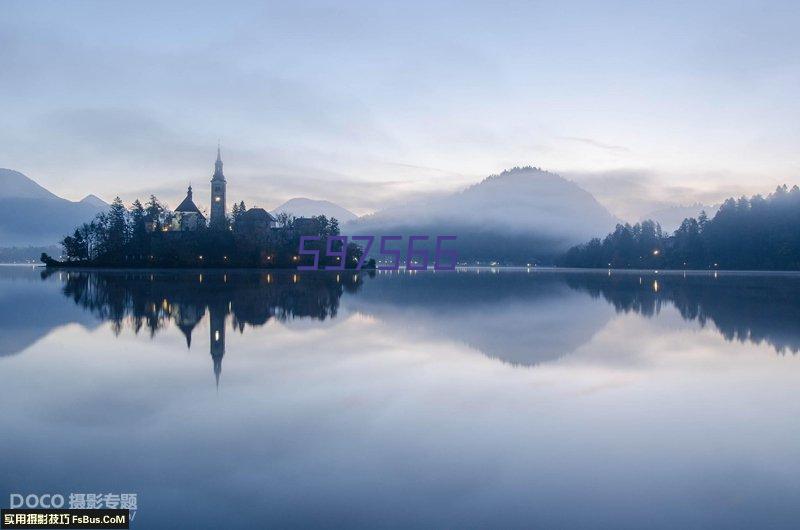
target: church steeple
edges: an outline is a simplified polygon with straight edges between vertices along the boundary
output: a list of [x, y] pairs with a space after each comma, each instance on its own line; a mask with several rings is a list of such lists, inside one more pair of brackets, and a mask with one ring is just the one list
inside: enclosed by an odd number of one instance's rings
[[227, 229], [228, 225], [226, 217], [226, 180], [223, 171], [223, 163], [221, 159], [221, 149], [218, 141], [217, 157], [215, 163], [215, 170], [211, 180], [211, 208], [210, 223], [212, 227], [220, 229]]
[[212, 180], [220, 180], [224, 182], [225, 178], [223, 172], [223, 163], [221, 159], [221, 149], [218, 141], [218, 146], [217, 157], [215, 163], [215, 171]]

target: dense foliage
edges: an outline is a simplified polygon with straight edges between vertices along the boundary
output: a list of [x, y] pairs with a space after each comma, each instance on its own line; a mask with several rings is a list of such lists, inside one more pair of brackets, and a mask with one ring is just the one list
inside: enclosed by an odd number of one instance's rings
[[727, 199], [713, 218], [709, 220], [703, 211], [697, 219], [688, 217], [672, 235], [663, 234], [658, 224], [650, 221], [629, 225], [617, 225], [616, 229], [602, 240], [595, 239], [571, 249], [560, 259], [560, 265], [572, 267], [657, 268], [680, 268], [703, 269], [713, 268], [743, 270], [800, 270], [800, 189], [796, 186], [789, 190], [784, 184], [766, 198], [759, 195], [749, 198]]
[[[202, 224], [194, 231], [168, 230], [174, 214], [166, 209], [154, 195], [145, 206], [137, 199], [128, 210], [117, 196], [107, 212], [98, 214], [92, 222], [83, 224], [61, 242], [69, 265], [98, 266], [154, 267], [253, 267], [292, 268], [312, 262], [310, 256], [298, 256], [300, 235], [318, 236], [320, 240], [304, 245], [308, 249], [320, 249], [320, 265], [339, 265], [335, 258], [325, 259], [325, 251], [328, 237], [340, 234], [338, 220], [321, 216], [303, 220], [302, 229], [295, 227], [296, 219], [285, 214], [278, 216], [278, 227], [266, 229], [263, 234], [243, 233], [237, 229], [237, 223], [246, 209], [243, 202], [234, 206], [228, 229], [214, 229]], [[347, 247], [346, 268], [354, 268], [361, 255], [361, 248], [352, 244]], [[333, 250], [341, 250], [341, 242], [333, 241]], [[42, 257], [45, 262], [54, 264], [53, 259]]]

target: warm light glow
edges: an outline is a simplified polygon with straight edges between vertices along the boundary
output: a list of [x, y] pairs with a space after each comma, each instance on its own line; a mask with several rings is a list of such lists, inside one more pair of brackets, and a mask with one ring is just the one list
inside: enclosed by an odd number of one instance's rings
[[219, 202], [221, 201], [221, 197], [217, 196], [216, 198], [215, 196], [215, 202]]
[[215, 333], [215, 341], [217, 341], [217, 343], [220, 339], [220, 334], [219, 330], [216, 330]]
[[654, 248], [653, 253], [654, 256], [658, 256], [660, 254], [660, 250], [656, 249], [655, 250]]
[[653, 284], [653, 291], [657, 293], [659, 290], [659, 284], [657, 280], [655, 280]]

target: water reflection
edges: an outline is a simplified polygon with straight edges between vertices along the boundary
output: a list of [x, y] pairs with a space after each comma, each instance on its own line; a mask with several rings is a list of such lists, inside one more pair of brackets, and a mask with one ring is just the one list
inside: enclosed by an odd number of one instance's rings
[[307, 318], [320, 321], [336, 317], [342, 292], [356, 292], [364, 280], [354, 273], [300, 275], [288, 272], [253, 273], [244, 271], [188, 273], [184, 272], [65, 272], [43, 271], [42, 280], [57, 277], [63, 282], [62, 294], [101, 320], [109, 321], [117, 337], [127, 327], [137, 334], [145, 328], [152, 337], [172, 322], [185, 337], [187, 347], [191, 349], [192, 335], [196, 327], [207, 314], [209, 323], [209, 341], [215, 379], [218, 387], [225, 353], [226, 322], [230, 319], [232, 327], [243, 333], [246, 326], [259, 327], [274, 319], [281, 321], [297, 318]]
[[[586, 343], [618, 313], [635, 313], [651, 319], [667, 307], [675, 307], [684, 320], [705, 327], [711, 324], [727, 341], [768, 343], [779, 353], [800, 351], [800, 332], [796, 323], [800, 314], [800, 277], [794, 275], [709, 274], [616, 272], [612, 273], [510, 271], [497, 274], [475, 271], [446, 274], [372, 274], [372, 278], [350, 272], [302, 274], [291, 272], [206, 271], [191, 273], [175, 271], [143, 272], [33, 272], [29, 269], [7, 267], [0, 270], [2, 319], [0, 326], [0, 356], [19, 352], [54, 328], [72, 321], [89, 328], [108, 321], [117, 336], [126, 328], [138, 334], [145, 329], [151, 337], [170, 324], [178, 328], [191, 348], [193, 331], [204, 318], [208, 318], [211, 355], [217, 380], [225, 353], [226, 325], [242, 333], [273, 320], [307, 319], [321, 321], [337, 317], [343, 293], [350, 293], [349, 308], [408, 330], [409, 340], [425, 336], [465, 343], [492, 358], [518, 366], [532, 366], [564, 357]], [[60, 292], [83, 312], [48, 299], [48, 291], [35, 285], [38, 279], [60, 286]]]
[[652, 319], [666, 306], [674, 306], [685, 321], [696, 321], [702, 328], [710, 324], [728, 341], [749, 342], [756, 344], [765, 342], [773, 347], [776, 352], [797, 354], [800, 348], [800, 276], [793, 274], [769, 274], [723, 273], [661, 274], [618, 273], [608, 276], [586, 274], [565, 276], [565, 280], [571, 288], [588, 293], [595, 298], [601, 297], [613, 305], [617, 312], [633, 312]]
[[[0, 499], [12, 492], [139, 492], [138, 527], [245, 528], [259, 527], [614, 528], [793, 528], [800, 513], [800, 457], [797, 388], [800, 358], [772, 351], [797, 351], [797, 276], [686, 275], [504, 271], [443, 274], [377, 274], [374, 278], [329, 274], [279, 275], [248, 272], [93, 272], [41, 274], [37, 269], [0, 269], [0, 330], [12, 339], [0, 339], [1, 359], [0, 411], [6, 421], [0, 441]], [[219, 393], [214, 390], [214, 372], [221, 375]]]

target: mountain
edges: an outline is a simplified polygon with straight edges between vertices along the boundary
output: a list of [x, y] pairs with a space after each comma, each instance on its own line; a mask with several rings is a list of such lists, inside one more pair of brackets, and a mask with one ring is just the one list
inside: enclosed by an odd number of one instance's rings
[[348, 223], [342, 233], [383, 235], [394, 234], [405, 235], [414, 234], [429, 235], [433, 239], [438, 235], [457, 235], [458, 243], [452, 245], [464, 260], [482, 260], [521, 263], [530, 261], [542, 263], [550, 262], [558, 254], [573, 245], [604, 234], [613, 229], [618, 220], [587, 191], [556, 174], [530, 167], [512, 169], [490, 177], [457, 193], [413, 201], [407, 204], [388, 208]]
[[271, 212], [274, 216], [283, 213], [291, 214], [296, 217], [309, 217], [323, 215], [329, 218], [334, 217], [341, 223], [349, 222], [359, 217], [352, 212], [336, 204], [326, 200], [316, 200], [305, 198], [293, 198], [278, 207]]
[[109, 208], [110, 205], [95, 195], [90, 194], [80, 200], [80, 203], [92, 206], [104, 211]]
[[74, 230], [79, 224], [89, 221], [98, 213], [107, 209], [108, 205], [98, 198], [90, 195], [78, 203], [61, 198], [47, 190], [20, 172], [8, 169], [0, 168], [0, 246], [52, 245], [57, 243], [61, 238]]
[[20, 172], [13, 170], [4, 168], [0, 168], [0, 199], [11, 198], [38, 199], [58, 199], [60, 198]]
[[701, 211], [705, 211], [708, 218], [713, 218], [719, 208], [719, 205], [711, 206], [698, 203], [688, 206], [672, 206], [656, 210], [642, 217], [642, 220], [652, 220], [657, 222], [661, 225], [663, 232], [672, 233], [677, 229], [686, 218], [697, 218]]

